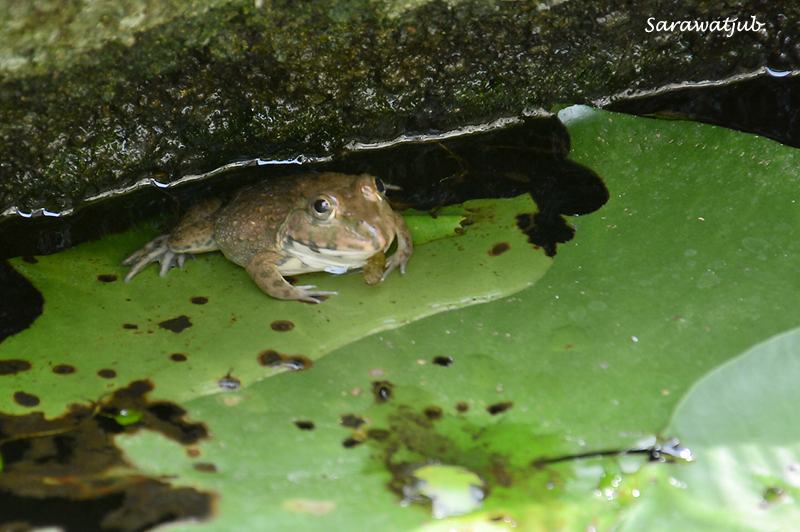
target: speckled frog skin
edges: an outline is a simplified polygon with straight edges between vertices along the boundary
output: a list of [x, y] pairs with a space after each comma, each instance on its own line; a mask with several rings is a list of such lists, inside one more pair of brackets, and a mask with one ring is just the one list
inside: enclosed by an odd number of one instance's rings
[[293, 286], [283, 276], [322, 271], [341, 273], [365, 266], [375, 256], [384, 254], [396, 239], [396, 252], [386, 259], [383, 275], [364, 274], [368, 283], [383, 281], [397, 267], [403, 274], [413, 249], [410, 233], [402, 217], [393, 211], [384, 195], [384, 184], [371, 175], [351, 175], [328, 172], [270, 179], [256, 185], [240, 189], [226, 205], [219, 199], [206, 200], [190, 208], [170, 234], [161, 235], [122, 262], [132, 268], [124, 280], [129, 281], [149, 264], [158, 260], [162, 277], [175, 264], [182, 268], [186, 256], [219, 250], [231, 261], [245, 268], [258, 287], [270, 296], [280, 299], [319, 303], [322, 296], [333, 295], [337, 292], [315, 290], [313, 285]]

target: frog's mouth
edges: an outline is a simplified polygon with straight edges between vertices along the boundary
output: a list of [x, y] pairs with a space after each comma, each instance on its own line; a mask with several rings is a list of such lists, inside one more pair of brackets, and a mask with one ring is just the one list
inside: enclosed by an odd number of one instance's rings
[[304, 243], [290, 238], [284, 246], [284, 252], [289, 258], [279, 267], [281, 274], [288, 275], [319, 271], [326, 271], [332, 273], [344, 273], [349, 270], [363, 267], [368, 259], [377, 252], [373, 250], [333, 249], [320, 247], [312, 243]]

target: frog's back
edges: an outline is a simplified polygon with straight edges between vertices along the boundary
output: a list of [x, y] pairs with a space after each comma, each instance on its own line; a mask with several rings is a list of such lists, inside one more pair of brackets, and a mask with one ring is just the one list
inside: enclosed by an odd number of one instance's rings
[[254, 255], [265, 250], [276, 250], [280, 249], [279, 235], [281, 228], [292, 210], [296, 208], [297, 197], [294, 193], [298, 181], [303, 176], [288, 176], [268, 180], [240, 189], [221, 210], [215, 224], [214, 238], [220, 249], [228, 259], [242, 266], [246, 266]]

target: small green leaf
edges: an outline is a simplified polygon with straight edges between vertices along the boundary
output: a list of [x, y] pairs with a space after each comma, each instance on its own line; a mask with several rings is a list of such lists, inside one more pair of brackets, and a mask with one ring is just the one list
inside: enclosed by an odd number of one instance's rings
[[479, 508], [485, 496], [483, 480], [476, 474], [463, 467], [439, 464], [421, 466], [412, 473], [412, 477], [417, 480], [416, 485], [410, 487], [410, 491], [415, 491], [431, 500], [432, 505], [432, 512], [434, 517], [439, 519], [468, 513]]
[[143, 414], [140, 410], [123, 408], [118, 410], [114, 415], [110, 416], [113, 419], [121, 426], [129, 426], [134, 424], [140, 421], [143, 416]]

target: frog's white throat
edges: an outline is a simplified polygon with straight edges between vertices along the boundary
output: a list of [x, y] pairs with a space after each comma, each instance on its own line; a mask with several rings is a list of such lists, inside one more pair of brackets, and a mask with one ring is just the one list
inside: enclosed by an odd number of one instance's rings
[[335, 274], [343, 274], [349, 270], [363, 267], [368, 259], [376, 253], [373, 251], [318, 248], [317, 246], [302, 243], [293, 239], [288, 239], [283, 248], [287, 258], [277, 266], [281, 275], [292, 275], [304, 273], [323, 271]]

